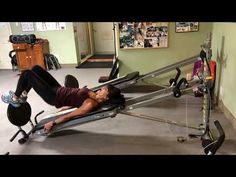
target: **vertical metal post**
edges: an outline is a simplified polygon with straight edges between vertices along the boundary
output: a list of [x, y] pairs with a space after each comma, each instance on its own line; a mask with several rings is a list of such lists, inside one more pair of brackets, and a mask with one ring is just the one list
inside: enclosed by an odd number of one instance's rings
[[114, 21], [113, 24], [113, 29], [114, 43], [114, 51], [115, 53], [114, 54], [116, 59], [116, 53], [117, 55], [116, 48], [116, 26], [115, 28], [116, 25]]

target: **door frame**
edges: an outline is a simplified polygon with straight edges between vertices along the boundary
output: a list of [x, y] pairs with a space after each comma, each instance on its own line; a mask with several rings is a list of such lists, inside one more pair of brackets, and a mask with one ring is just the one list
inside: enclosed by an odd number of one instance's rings
[[93, 47], [93, 42], [91, 34], [91, 22], [84, 22], [87, 23], [87, 29], [86, 27], [87, 33], [86, 31], [87, 35], [87, 39], [89, 39], [87, 45], [88, 48], [90, 52], [90, 54], [88, 54], [85, 58], [81, 59], [81, 53], [80, 49], [81, 49], [79, 41], [79, 22], [73, 22], [74, 34], [75, 44], [77, 59], [78, 64], [81, 63], [82, 63], [87, 60], [87, 59], [93, 55], [94, 51]]
[[[95, 47], [93, 27], [93, 22], [86, 22], [88, 26], [87, 31], [88, 29], [87, 33], [89, 41], [88, 42], [88, 46], [90, 50], [90, 54], [85, 57], [86, 58], [81, 59], [80, 49], [79, 42], [79, 32], [78, 28], [79, 22], [73, 22], [74, 34], [76, 50], [77, 60], [78, 64], [81, 63], [85, 62], [87, 59], [95, 54]], [[112, 22], [113, 24], [113, 32], [114, 50], [114, 55], [116, 58], [118, 53], [117, 42], [118, 41], [117, 30], [118, 29], [117, 26], [118, 24], [116, 22]]]
[[[90, 34], [89, 32], [91, 39], [92, 48], [93, 50], [92, 55], [96, 54], [95, 53], [95, 40], [94, 35], [93, 22], [90, 22]], [[117, 55], [117, 51], [116, 36], [117, 38], [116, 33], [116, 22], [109, 22], [112, 23], [113, 36], [114, 50], [114, 54], [115, 56]], [[99, 23], [98, 21], [97, 23]]]

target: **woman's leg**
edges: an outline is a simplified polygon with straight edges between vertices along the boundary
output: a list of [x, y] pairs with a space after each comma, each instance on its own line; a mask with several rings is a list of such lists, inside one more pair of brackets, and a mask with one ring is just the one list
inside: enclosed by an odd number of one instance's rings
[[60, 85], [56, 85], [53, 87], [34, 72], [30, 70], [25, 70], [21, 75], [19, 79], [15, 93], [15, 96], [19, 98], [23, 91], [29, 91], [32, 87], [39, 96], [46, 102], [51, 105], [55, 105], [54, 104], [56, 93], [56, 89], [61, 86]]
[[[54, 87], [59, 87], [61, 86], [53, 76], [48, 72], [40, 66], [39, 65], [35, 65], [31, 70], [32, 71], [35, 73], [43, 80], [51, 87], [53, 88]], [[25, 90], [23, 91], [24, 95], [28, 95], [27, 94], [30, 90], [31, 89], [31, 85], [27, 85], [29, 86], [25, 87]]]
[[25, 89], [26, 89], [28, 85], [28, 81], [26, 77], [25, 76], [26, 73], [31, 71], [29, 70], [24, 70], [21, 74], [18, 81], [15, 93], [15, 95], [17, 98], [20, 97], [20, 96]]
[[39, 76], [45, 81], [52, 87], [57, 87], [61, 86], [55, 78], [48, 72], [40, 66], [39, 65], [35, 65], [32, 69], [33, 73], [34, 72]]

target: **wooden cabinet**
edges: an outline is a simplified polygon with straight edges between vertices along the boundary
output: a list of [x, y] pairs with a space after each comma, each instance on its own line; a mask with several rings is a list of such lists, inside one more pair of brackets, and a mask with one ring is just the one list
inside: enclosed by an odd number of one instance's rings
[[[13, 49], [17, 50], [16, 51], [16, 56], [17, 60], [18, 70], [21, 71], [28, 69], [30, 69], [35, 65], [39, 65], [45, 69], [46, 69], [45, 65], [44, 58], [43, 54], [47, 52], [49, 53], [48, 49], [48, 45], [47, 43], [41, 42], [34, 44], [20, 43], [22, 44], [13, 44]], [[46, 44], [46, 46], [44, 45]]]

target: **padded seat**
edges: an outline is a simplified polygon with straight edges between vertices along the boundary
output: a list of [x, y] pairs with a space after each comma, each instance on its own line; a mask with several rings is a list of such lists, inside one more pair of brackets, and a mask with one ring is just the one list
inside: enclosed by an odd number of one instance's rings
[[115, 86], [124, 82], [126, 82], [139, 77], [139, 72], [137, 71], [135, 72], [133, 72], [124, 76], [120, 77], [116, 79], [114, 79], [98, 86], [91, 89], [94, 91], [97, 91], [98, 90], [102, 87], [106, 85], [111, 84]]

